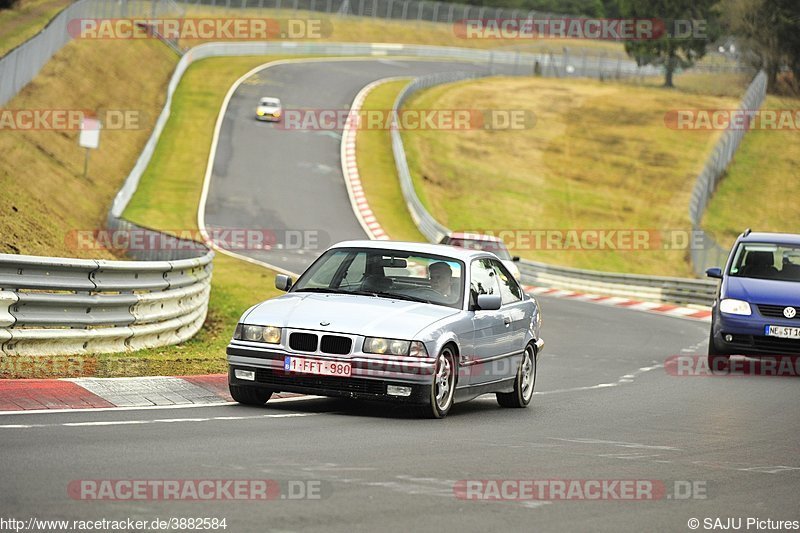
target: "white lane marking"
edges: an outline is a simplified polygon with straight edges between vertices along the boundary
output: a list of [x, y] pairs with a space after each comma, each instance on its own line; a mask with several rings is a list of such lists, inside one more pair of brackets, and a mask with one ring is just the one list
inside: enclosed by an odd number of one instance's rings
[[659, 368], [663, 368], [664, 364], [655, 364], [652, 366], [639, 368], [638, 370], [632, 373], [626, 374], [619, 378], [616, 382], [596, 384], [596, 385], [578, 387], [545, 391], [534, 392], [533, 395], [544, 395], [593, 390], [603, 389], [615, 387], [628, 383], [632, 383], [637, 376], [642, 374]]
[[23, 429], [57, 427], [81, 427], [104, 426], [141, 425], [164, 423], [176, 423], [199, 422], [217, 421], [262, 419], [277, 418], [288, 418], [312, 416], [317, 416], [326, 413], [283, 413], [279, 414], [270, 414], [235, 417], [210, 417], [188, 418], [166, 419], [142, 420], [127, 420], [105, 421], [81, 422], [58, 423], [48, 424], [26, 424], [0, 425], [0, 429]]
[[604, 444], [627, 448], [640, 449], [645, 449], [677, 451], [683, 451], [679, 448], [659, 445], [651, 445], [622, 441], [617, 441], [587, 438], [564, 438], [548, 437], [551, 439], [560, 441], [584, 444]]
[[[78, 413], [83, 413], [113, 411], [148, 410], [169, 409], [179, 409], [209, 407], [227, 407], [237, 405], [237, 402], [222, 401], [218, 402], [187, 404], [120, 407], [85, 408], [49, 409], [6, 411], [0, 411], [0, 416], [18, 415], [41, 414]], [[279, 403], [325, 398], [323, 396], [309, 395], [284, 398], [278, 398], [269, 400], [268, 405]]]

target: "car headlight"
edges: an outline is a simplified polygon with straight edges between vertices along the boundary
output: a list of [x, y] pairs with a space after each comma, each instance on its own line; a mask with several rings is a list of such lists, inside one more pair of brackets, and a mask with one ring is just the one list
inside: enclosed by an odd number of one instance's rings
[[281, 329], [273, 326], [261, 326], [242, 324], [238, 324], [234, 333], [234, 339], [255, 342], [263, 342], [272, 344], [276, 344], [280, 343], [281, 337]]
[[749, 303], [745, 301], [734, 299], [723, 299], [720, 303], [720, 311], [724, 313], [740, 315], [751, 315], [752, 313]]
[[363, 353], [384, 354], [406, 356], [427, 357], [427, 351], [423, 343], [419, 341], [410, 341], [373, 337], [366, 337], [364, 342]]
[[275, 111], [272, 113], [274, 117], [279, 117], [281, 114], [281, 112], [279, 111]]

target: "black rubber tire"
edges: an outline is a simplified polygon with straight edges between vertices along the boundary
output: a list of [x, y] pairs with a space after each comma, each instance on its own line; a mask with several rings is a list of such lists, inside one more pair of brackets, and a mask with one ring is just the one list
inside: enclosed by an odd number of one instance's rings
[[271, 390], [256, 387], [235, 385], [230, 384], [229, 387], [229, 391], [233, 399], [240, 404], [259, 406], [264, 405], [270, 398], [272, 394]]
[[[457, 370], [455, 357], [452, 348], [446, 346], [439, 355], [433, 377], [430, 397], [428, 402], [418, 408], [418, 415], [424, 418], [439, 419], [445, 418], [454, 403]], [[444, 365], [445, 358], [449, 367], [449, 374], [447, 378], [449, 385], [448, 392], [442, 404], [437, 400], [437, 378], [442, 365]]]
[[720, 372], [726, 370], [728, 366], [730, 355], [718, 349], [714, 341], [713, 330], [713, 324], [712, 326], [708, 343], [708, 357], [707, 361], [709, 369], [713, 372]]
[[[528, 345], [525, 350], [523, 359], [520, 362], [514, 384], [514, 388], [513, 392], [507, 393], [496, 393], [497, 402], [500, 406], [508, 408], [525, 408], [530, 404], [535, 386], [536, 375], [537, 371], [537, 358], [535, 349], [532, 345]], [[530, 389], [524, 389], [524, 371], [526, 360], [529, 360], [532, 368], [532, 375], [530, 378]]]

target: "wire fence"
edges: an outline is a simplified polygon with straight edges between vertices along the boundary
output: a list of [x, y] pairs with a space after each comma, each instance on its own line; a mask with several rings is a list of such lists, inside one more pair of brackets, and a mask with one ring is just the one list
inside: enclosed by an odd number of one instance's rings
[[[747, 130], [746, 128], [730, 128], [725, 131], [707, 160], [705, 166], [696, 180], [689, 206], [689, 216], [693, 229], [702, 239], [702, 246], [694, 247], [691, 252], [691, 261], [695, 275], [702, 276], [707, 268], [714, 266], [722, 266], [726, 261], [729, 250], [719, 245], [712, 236], [705, 232], [700, 227], [705, 210], [741, 143]], [[740, 103], [738, 110], [745, 113], [758, 111], [766, 97], [767, 75], [761, 70], [753, 79]]]

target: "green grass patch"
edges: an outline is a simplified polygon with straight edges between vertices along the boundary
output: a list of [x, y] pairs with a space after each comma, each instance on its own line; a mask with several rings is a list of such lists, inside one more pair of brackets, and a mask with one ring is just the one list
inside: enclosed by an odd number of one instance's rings
[[[390, 130], [365, 129], [357, 131], [356, 153], [361, 181], [365, 193], [370, 201], [369, 205], [386, 233], [395, 240], [427, 242], [424, 236], [420, 233], [407, 210], [397, 176], [391, 145]], [[399, 92], [411, 79], [382, 83], [369, 93], [361, 107], [365, 110], [390, 110]]]
[[[158, 229], [172, 231], [197, 229], [196, 216], [215, 123], [225, 95], [234, 81], [254, 67], [279, 58], [278, 57], [209, 58], [193, 64], [185, 74], [173, 97], [172, 112], [157, 149], [124, 216], [131, 221]], [[220, 254], [215, 257], [208, 317], [203, 328], [195, 337], [181, 345], [138, 351], [135, 356], [163, 365], [162, 369], [170, 374], [185, 373], [194, 374], [225, 371], [225, 349], [237, 321], [243, 312], [255, 303], [280, 294], [274, 287], [274, 271]]]
[[[769, 231], [797, 233], [800, 214], [800, 177], [797, 172], [800, 167], [800, 144], [797, 130], [773, 130], [753, 129], [746, 134], [735, 157], [712, 199], [703, 220], [703, 228], [710, 232], [721, 246], [730, 248], [738, 235], [747, 227], [751, 227], [754, 231]], [[762, 108], [769, 110], [800, 110], [800, 99], [768, 96]]]

